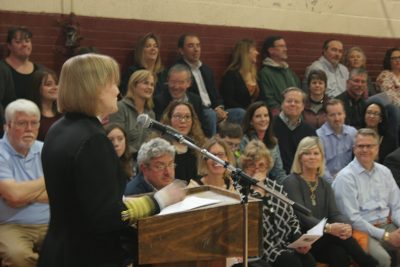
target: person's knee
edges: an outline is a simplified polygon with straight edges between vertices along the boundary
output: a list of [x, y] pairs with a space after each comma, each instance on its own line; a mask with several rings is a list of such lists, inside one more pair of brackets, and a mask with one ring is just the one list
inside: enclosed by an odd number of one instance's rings
[[375, 258], [379, 263], [379, 266], [388, 267], [392, 266], [391, 265], [391, 257], [389, 253], [384, 249], [382, 248], [383, 249], [375, 250], [370, 250], [370, 252], [371, 256]]

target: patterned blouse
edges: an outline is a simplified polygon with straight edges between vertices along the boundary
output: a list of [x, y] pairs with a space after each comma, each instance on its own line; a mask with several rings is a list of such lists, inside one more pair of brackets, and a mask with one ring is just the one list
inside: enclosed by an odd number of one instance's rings
[[[286, 247], [301, 236], [301, 232], [298, 220], [294, 213], [293, 208], [271, 194], [267, 194], [265, 197], [261, 197], [258, 193], [252, 193], [252, 197], [262, 198], [264, 204], [263, 209], [263, 259], [269, 262], [275, 262], [278, 256], [280, 256], [283, 252], [288, 251], [295, 251]], [[268, 187], [286, 195], [283, 191], [283, 187], [274, 181], [267, 178], [265, 182]]]
[[396, 106], [400, 106], [400, 80], [393, 72], [386, 70], [385, 70], [381, 72], [377, 78], [376, 82], [377, 86], [382, 92], [386, 92], [388, 96]]

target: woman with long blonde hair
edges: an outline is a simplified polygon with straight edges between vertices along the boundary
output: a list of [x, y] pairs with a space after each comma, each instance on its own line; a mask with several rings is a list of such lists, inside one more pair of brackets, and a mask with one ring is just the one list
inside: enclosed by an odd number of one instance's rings
[[246, 109], [252, 102], [259, 100], [265, 100], [264, 92], [260, 89], [257, 80], [257, 58], [259, 54], [256, 48], [256, 44], [253, 40], [247, 39], [242, 39], [236, 43], [232, 57], [232, 60], [225, 73], [222, 79], [221, 90], [221, 94], [224, 100], [225, 108], [239, 108]]

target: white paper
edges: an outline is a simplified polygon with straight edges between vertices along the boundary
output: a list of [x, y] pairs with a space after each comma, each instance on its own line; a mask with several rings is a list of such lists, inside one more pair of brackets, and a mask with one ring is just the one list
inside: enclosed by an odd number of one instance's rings
[[200, 207], [215, 204], [221, 202], [221, 200], [216, 199], [212, 199], [202, 198], [191, 195], [189, 195], [182, 201], [169, 206], [163, 209], [159, 214], [159, 215], [163, 215], [180, 212], [186, 211]]
[[293, 248], [309, 246], [319, 239], [324, 233], [324, 228], [328, 218], [324, 218], [316, 225], [312, 228], [308, 230], [306, 234], [304, 234], [298, 239], [292, 243], [288, 245], [288, 248]]

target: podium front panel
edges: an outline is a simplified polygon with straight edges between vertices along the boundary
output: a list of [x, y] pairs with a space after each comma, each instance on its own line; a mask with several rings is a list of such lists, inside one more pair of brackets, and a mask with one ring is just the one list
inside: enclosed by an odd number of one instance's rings
[[[222, 199], [221, 203], [216, 204], [188, 211], [166, 215], [149, 217], [139, 220], [137, 225], [138, 229], [138, 256], [139, 264], [149, 264], [196, 261], [214, 260], [223, 259], [229, 257], [241, 257], [243, 253], [243, 207], [240, 203], [239, 195], [228, 191], [209, 186], [200, 186], [202, 187], [191, 188], [188, 194], [193, 194], [210, 198], [214, 198]], [[249, 198], [248, 207], [248, 256], [259, 256], [262, 246], [262, 201]]]

